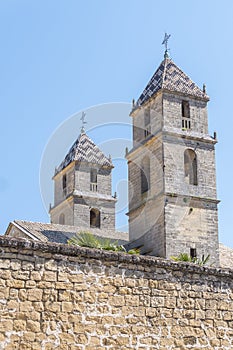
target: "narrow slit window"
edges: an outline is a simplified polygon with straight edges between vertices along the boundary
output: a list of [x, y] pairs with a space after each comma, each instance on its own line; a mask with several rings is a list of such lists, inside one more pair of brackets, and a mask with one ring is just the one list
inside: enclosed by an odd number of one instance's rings
[[187, 101], [182, 101], [182, 108], [181, 106], [182, 112], [182, 128], [185, 129], [191, 129], [190, 113], [190, 109], [189, 102]]
[[190, 254], [191, 258], [196, 258], [197, 257], [197, 253], [196, 248], [190, 248]]
[[90, 174], [90, 190], [94, 192], [98, 191], [97, 190], [97, 169], [91, 169]]
[[187, 101], [182, 101], [182, 117], [186, 118], [190, 118], [190, 109], [189, 102]]
[[147, 157], [146, 157], [142, 160], [141, 169], [141, 194], [148, 192], [148, 191], [150, 188], [150, 159]]
[[150, 112], [150, 108], [146, 108], [144, 114], [144, 134], [145, 138], [151, 134], [151, 123]]
[[66, 195], [67, 191], [67, 177], [65, 173], [62, 178], [62, 184], [63, 194]]

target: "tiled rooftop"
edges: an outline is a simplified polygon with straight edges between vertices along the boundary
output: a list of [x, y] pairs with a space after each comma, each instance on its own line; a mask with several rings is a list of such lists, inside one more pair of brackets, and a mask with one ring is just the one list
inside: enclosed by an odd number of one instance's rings
[[157, 92], [162, 89], [164, 89], [173, 92], [178, 92], [200, 98], [208, 100], [209, 98], [205, 92], [204, 92], [170, 59], [169, 58], [165, 58], [160, 65], [154, 74], [141, 95], [136, 103], [136, 107], [141, 106], [145, 102]]
[[94, 143], [88, 136], [85, 132], [82, 132], [78, 138], [74, 143], [65, 157], [65, 158], [60, 165], [56, 170], [56, 174], [66, 167], [72, 162], [74, 161], [85, 162], [108, 167], [113, 167], [113, 165], [111, 161], [111, 159], [107, 158], [104, 154]]
[[41, 241], [46, 241], [58, 243], [67, 243], [68, 240], [78, 232], [82, 231], [86, 231], [91, 232], [95, 235], [101, 237], [106, 237], [111, 238], [114, 240], [118, 240], [120, 244], [125, 244], [128, 240], [128, 232], [122, 232], [111, 230], [106, 230], [95, 228], [85, 228], [73, 226], [65, 225], [53, 224], [34, 222], [15, 220], [12, 224], [16, 223], [18, 227], [33, 235], [33, 236]]

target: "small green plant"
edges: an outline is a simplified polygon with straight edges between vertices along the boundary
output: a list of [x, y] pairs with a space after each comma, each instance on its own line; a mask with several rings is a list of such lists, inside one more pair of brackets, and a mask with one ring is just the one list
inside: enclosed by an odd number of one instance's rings
[[193, 262], [193, 258], [186, 253], [180, 253], [177, 257], [175, 256], [171, 256], [171, 259], [175, 261], [182, 261], [189, 262]]
[[89, 232], [83, 231], [81, 231], [68, 240], [68, 244], [73, 245], [77, 245], [85, 247], [96, 248], [100, 248], [100, 243], [96, 238], [94, 235]]
[[138, 254], [139, 256], [140, 252], [140, 249], [138, 248], [139, 249], [135, 248], [137, 249], [131, 249], [128, 251], [127, 252], [127, 253], [132, 255], [133, 254]]
[[70, 239], [68, 240], [68, 244], [72, 245], [76, 245], [80, 246], [85, 247], [100, 249], [114, 251], [118, 251], [124, 252], [130, 254], [138, 254], [140, 253], [139, 249], [132, 249], [127, 252], [123, 245], [119, 245], [117, 241], [113, 241], [109, 238], [105, 238], [94, 236], [91, 232], [85, 231], [81, 231], [78, 233]]
[[210, 255], [207, 255], [206, 258], [203, 254], [201, 258], [193, 257], [192, 257], [186, 253], [180, 253], [177, 257], [173, 256], [171, 256], [171, 259], [175, 261], [181, 261], [193, 263], [197, 265], [201, 266], [205, 265], [208, 261], [210, 257]]
[[202, 258], [197, 259], [197, 264], [201, 266], [205, 265], [209, 260], [210, 256], [211, 255], [207, 255], [206, 258], [203, 254], [202, 257]]

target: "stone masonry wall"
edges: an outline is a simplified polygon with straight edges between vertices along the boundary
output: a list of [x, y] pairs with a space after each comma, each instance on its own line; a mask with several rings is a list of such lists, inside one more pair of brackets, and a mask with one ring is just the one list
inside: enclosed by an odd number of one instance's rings
[[[180, 137], [175, 136], [166, 138], [164, 145], [164, 152], [165, 174], [164, 178], [165, 180], [165, 191], [167, 192], [178, 193], [184, 195], [190, 195], [202, 198], [209, 198], [216, 199], [216, 180], [215, 157], [215, 152], [213, 144], [199, 142], [199, 146], [195, 147], [190, 140], [185, 140]], [[195, 151], [197, 158], [197, 172], [198, 186], [191, 185], [185, 181], [184, 164], [184, 152], [188, 149], [196, 150]]]
[[218, 213], [216, 209], [203, 207], [201, 202], [192, 200], [185, 203], [184, 202], [182, 197], [169, 198], [166, 206], [165, 207], [165, 219], [167, 223], [166, 228], [166, 246], [167, 248], [166, 253], [168, 258], [172, 256], [178, 256], [181, 252], [190, 255], [190, 249], [192, 248], [196, 249], [197, 257], [201, 258], [203, 256], [210, 256], [208, 263], [208, 265], [219, 266], [219, 256], [218, 225]]
[[[155, 225], [158, 218], [162, 211], [165, 204], [156, 198], [163, 192], [164, 185], [163, 178], [163, 169], [162, 148], [161, 137], [158, 136], [156, 139], [148, 139], [144, 145], [139, 147], [127, 156], [128, 162], [129, 195], [129, 235], [130, 241], [134, 241], [150, 230]], [[141, 176], [142, 162], [145, 156], [149, 158], [150, 162], [150, 180], [149, 178], [150, 187], [148, 191], [141, 195]], [[164, 236], [164, 231], [160, 233]]]
[[138, 256], [121, 253], [105, 252], [92, 249], [72, 247], [65, 245], [40, 243], [0, 237], [0, 349], [40, 350], [59, 349], [71, 350], [116, 349], [158, 349], [162, 350], [203, 349], [233, 349], [233, 271], [201, 267], [183, 263], [177, 263], [153, 257]]
[[55, 207], [50, 211], [51, 221], [51, 223], [54, 223], [59, 224], [59, 218], [62, 212], [64, 214], [65, 218], [65, 225], [74, 225], [74, 205], [73, 200], [72, 198], [68, 198], [68, 200], [65, 200]]
[[85, 227], [89, 229], [90, 225], [90, 208], [96, 208], [101, 210], [100, 218], [100, 228], [107, 230], [115, 230], [115, 201], [110, 201], [99, 199], [87, 198], [85, 199], [79, 198], [75, 199], [74, 212], [74, 226]]
[[[76, 164], [75, 171], [75, 189], [78, 190], [82, 192], [90, 192], [90, 174], [91, 168], [92, 168], [90, 164]], [[97, 171], [97, 183], [98, 193], [111, 196], [112, 195], [111, 180], [111, 169], [98, 168], [94, 167]]]
[[190, 114], [191, 128], [192, 130], [202, 134], [208, 134], [208, 123], [207, 106], [207, 102], [173, 94], [165, 93], [163, 95], [163, 109], [164, 125], [166, 128], [169, 127], [175, 129], [182, 129], [182, 113], [181, 111], [182, 101], [185, 100], [189, 102], [190, 110]]
[[[64, 201], [67, 195], [68, 194], [72, 193], [74, 189], [74, 166], [72, 166], [70, 165], [67, 170], [64, 170], [56, 175], [54, 179], [54, 206], [56, 206], [63, 201]], [[63, 191], [63, 175], [66, 175], [66, 180], [67, 186], [65, 191]]]

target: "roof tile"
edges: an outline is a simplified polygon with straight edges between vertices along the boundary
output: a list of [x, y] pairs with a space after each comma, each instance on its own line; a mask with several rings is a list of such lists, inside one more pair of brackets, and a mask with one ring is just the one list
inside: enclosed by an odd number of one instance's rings
[[110, 238], [114, 240], [119, 240], [119, 244], [127, 243], [128, 239], [128, 233], [112, 230], [105, 230], [97, 228], [89, 228], [73, 226], [48, 223], [32, 222], [27, 221], [15, 220], [12, 224], [16, 223], [20, 227], [34, 236], [41, 241], [44, 240], [52, 242], [61, 243], [65, 243], [78, 232], [83, 231], [87, 231], [92, 233], [97, 236], [102, 237], [106, 237]]
[[56, 170], [56, 174], [58, 173], [66, 167], [73, 161], [84, 162], [90, 163], [102, 166], [113, 167], [113, 165], [110, 159], [105, 156], [104, 154], [94, 143], [88, 136], [85, 132], [82, 132], [72, 146], [62, 162]]
[[157, 92], [162, 89], [164, 89], [173, 92], [177, 92], [208, 100], [209, 98], [205, 92], [204, 92], [169, 58], [165, 58], [160, 65], [154, 74], [136, 103], [136, 107], [140, 106], [146, 102], [151, 97]]

